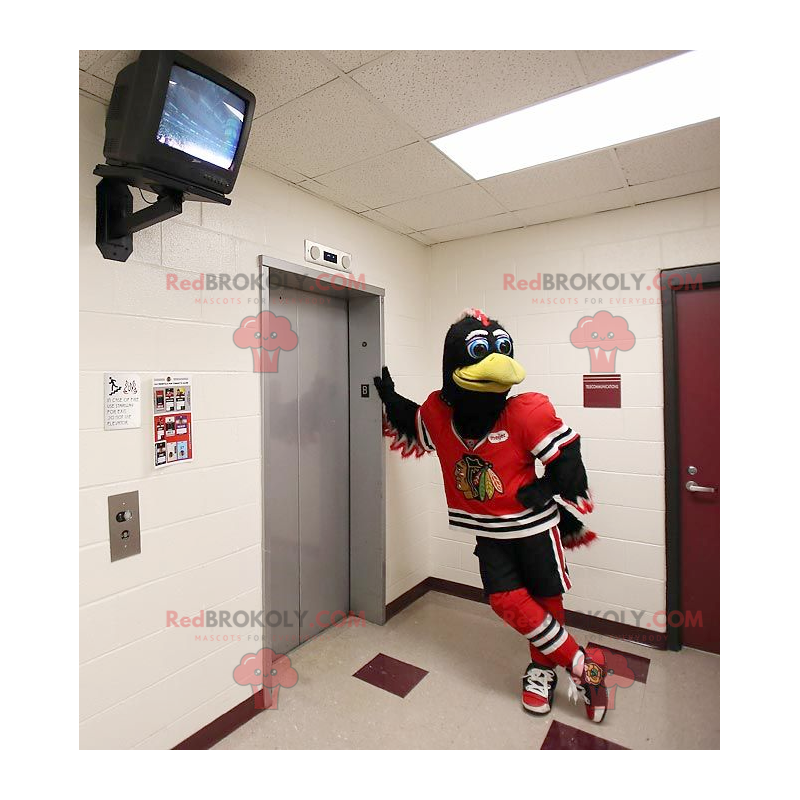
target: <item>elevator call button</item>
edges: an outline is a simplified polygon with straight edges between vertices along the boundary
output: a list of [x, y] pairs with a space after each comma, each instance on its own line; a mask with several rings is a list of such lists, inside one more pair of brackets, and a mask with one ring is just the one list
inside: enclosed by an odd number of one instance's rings
[[138, 490], [108, 497], [108, 508], [110, 551], [110, 560], [113, 562], [141, 553], [141, 544]]

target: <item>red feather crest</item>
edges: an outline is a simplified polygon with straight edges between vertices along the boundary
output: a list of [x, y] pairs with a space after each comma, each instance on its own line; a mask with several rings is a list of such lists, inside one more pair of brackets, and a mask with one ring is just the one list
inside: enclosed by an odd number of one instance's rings
[[456, 321], [456, 323], [468, 317], [474, 318], [481, 322], [484, 326], [488, 326], [490, 321], [487, 315], [479, 309], [473, 307], [464, 309]]

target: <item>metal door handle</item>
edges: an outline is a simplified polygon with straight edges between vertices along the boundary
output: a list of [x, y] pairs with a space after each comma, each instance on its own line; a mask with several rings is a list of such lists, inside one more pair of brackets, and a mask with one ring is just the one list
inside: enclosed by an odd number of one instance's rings
[[710, 487], [698, 485], [695, 481], [691, 480], [686, 482], [685, 487], [688, 491], [695, 493], [713, 493], [716, 491], [714, 487]]

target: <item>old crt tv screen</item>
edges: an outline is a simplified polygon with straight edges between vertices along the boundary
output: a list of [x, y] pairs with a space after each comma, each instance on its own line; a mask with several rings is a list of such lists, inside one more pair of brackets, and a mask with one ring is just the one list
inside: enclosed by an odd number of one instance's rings
[[225, 194], [233, 190], [246, 147], [255, 111], [255, 95], [225, 75], [180, 51], [141, 51], [137, 60], [125, 67], [118, 73], [106, 117], [106, 136], [103, 151], [109, 166], [121, 166], [127, 169], [157, 172], [162, 186], [185, 190], [186, 185]]
[[246, 108], [246, 101], [222, 86], [175, 63], [171, 68], [165, 100], [157, 133], [157, 140], [161, 143], [212, 164], [227, 169], [232, 167], [241, 136]]

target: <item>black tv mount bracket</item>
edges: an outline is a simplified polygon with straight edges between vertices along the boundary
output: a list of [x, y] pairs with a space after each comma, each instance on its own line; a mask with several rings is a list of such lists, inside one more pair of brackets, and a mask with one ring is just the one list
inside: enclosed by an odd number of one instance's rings
[[[108, 165], [97, 165], [93, 172], [102, 178], [96, 188], [96, 245], [105, 259], [125, 262], [133, 251], [133, 234], [182, 213], [184, 201], [214, 202], [228, 205], [232, 202], [223, 195], [155, 171], [133, 167]], [[129, 186], [155, 193], [158, 199], [146, 208], [133, 213], [133, 197]]]

